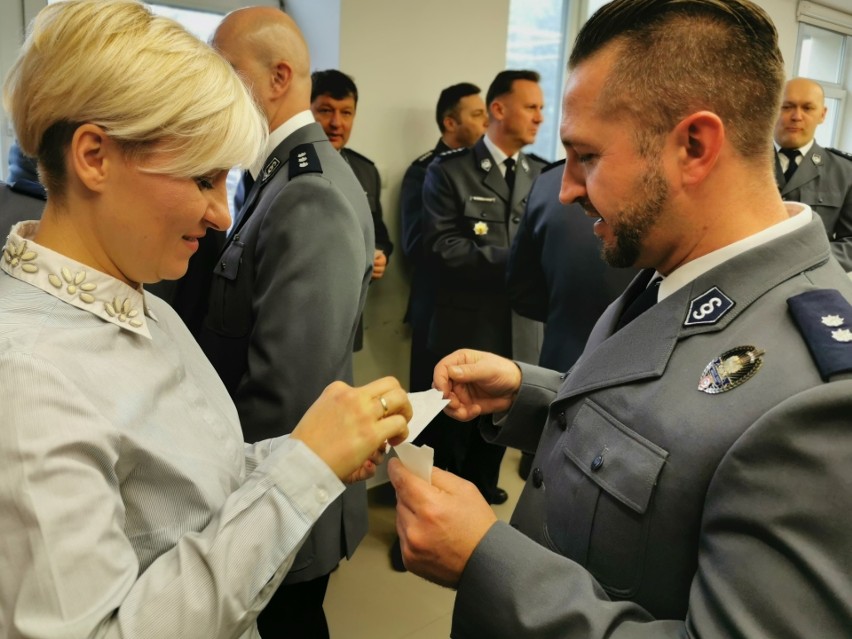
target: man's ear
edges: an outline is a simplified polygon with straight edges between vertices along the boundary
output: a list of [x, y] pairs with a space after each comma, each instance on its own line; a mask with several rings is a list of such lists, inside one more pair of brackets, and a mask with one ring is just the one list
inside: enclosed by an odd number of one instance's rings
[[713, 169], [724, 146], [726, 135], [724, 124], [716, 114], [708, 111], [701, 111], [689, 115], [678, 123], [673, 131], [674, 141], [677, 146], [679, 166], [683, 185], [694, 185], [703, 181]]
[[84, 186], [90, 190], [100, 192], [108, 177], [112, 164], [116, 159], [114, 155], [115, 145], [108, 137], [102, 128], [94, 124], [86, 123], [77, 128], [71, 140], [69, 152], [69, 173], [75, 175]]
[[503, 104], [500, 99], [495, 99], [488, 108], [489, 120], [493, 119], [499, 121], [503, 119], [505, 109]]
[[272, 73], [270, 81], [270, 89], [273, 97], [279, 97], [286, 93], [293, 76], [293, 70], [289, 63], [285, 61], [278, 61], [272, 68]]

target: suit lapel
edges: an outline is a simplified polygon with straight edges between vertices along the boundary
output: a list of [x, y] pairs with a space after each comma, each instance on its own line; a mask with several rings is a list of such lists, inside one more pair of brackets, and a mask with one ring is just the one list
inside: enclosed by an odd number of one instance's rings
[[815, 142], [806, 156], [802, 158], [798, 168], [793, 175], [782, 191], [782, 195], [799, 188], [803, 185], [817, 178], [821, 168], [825, 152]]
[[523, 203], [530, 190], [532, 179], [530, 176], [530, 164], [525, 155], [522, 153], [519, 155], [515, 173], [515, 182], [511, 197], [511, 203], [510, 210], [514, 212], [516, 208], [519, 208], [519, 213], [523, 214]]

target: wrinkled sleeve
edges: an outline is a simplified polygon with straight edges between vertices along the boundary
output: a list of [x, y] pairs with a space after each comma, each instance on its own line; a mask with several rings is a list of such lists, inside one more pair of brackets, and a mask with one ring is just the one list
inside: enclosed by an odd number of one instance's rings
[[122, 437], [89, 400], [84, 390], [49, 364], [30, 355], [8, 353], [0, 357], [0, 379], [16, 381], [0, 388], [0, 401], [5, 414], [0, 435], [0, 553], [4, 557], [0, 583], [0, 623], [5, 637], [35, 639], [106, 637], [143, 638], [233, 638], [245, 633], [286, 573], [311, 526], [327, 506], [343, 489], [343, 485], [307, 447], [295, 440], [281, 441], [214, 513], [139, 573], [139, 561], [124, 530], [125, 511], [117, 466], [122, 460]]

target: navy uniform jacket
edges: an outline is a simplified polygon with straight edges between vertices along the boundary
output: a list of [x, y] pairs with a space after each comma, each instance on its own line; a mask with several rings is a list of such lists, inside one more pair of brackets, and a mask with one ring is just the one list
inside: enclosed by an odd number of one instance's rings
[[464, 347], [486, 350], [528, 361], [538, 361], [543, 328], [541, 324], [512, 314], [506, 290], [505, 273], [510, 243], [517, 231], [531, 184], [546, 163], [539, 158], [521, 153], [517, 161], [514, 191], [510, 194], [508, 185], [486, 147], [483, 138], [472, 147], [451, 151], [440, 156], [428, 166], [423, 195], [426, 216], [424, 222], [424, 241], [426, 248], [436, 254], [440, 263], [435, 309], [430, 328], [429, 346], [437, 356]]
[[826, 149], [814, 143], [806, 156], [802, 158], [798, 168], [793, 175], [789, 183], [785, 183], [777, 153], [775, 160], [775, 177], [783, 199], [808, 204], [822, 219], [831, 242], [834, 254], [846, 271], [852, 271], [852, 156], [833, 149]]
[[24, 180], [18, 180], [10, 185], [0, 181], [0, 233], [2, 238], [6, 238], [12, 226], [22, 221], [40, 219], [46, 202], [46, 192], [40, 183]]
[[593, 233], [593, 221], [578, 204], [564, 205], [558, 199], [565, 160], [547, 166], [534, 183], [529, 195], [525, 212], [511, 247], [507, 269], [507, 287], [513, 309], [519, 314], [546, 323], [539, 365], [556, 370], [567, 371], [581, 354], [591, 330], [607, 306], [621, 294], [636, 274], [636, 269], [618, 269], [608, 266], [600, 256], [601, 243]]
[[[364, 192], [348, 165], [328, 141], [319, 124], [311, 123], [292, 133], [273, 151], [241, 210], [214, 271], [208, 312], [199, 341], [236, 403], [246, 441], [255, 442], [290, 432], [328, 384], [338, 379], [352, 384], [352, 347], [359, 316], [363, 309], [372, 270], [374, 245], [372, 220]], [[366, 493], [363, 482], [357, 482], [324, 512], [299, 554], [285, 583], [303, 582], [329, 573], [338, 564], [342, 552], [350, 557], [367, 530]]]
[[[454, 614], [453, 637], [631, 639], [848, 637], [852, 622], [852, 368], [852, 283], [832, 257], [821, 220], [814, 218], [808, 225], [728, 260], [661, 301], [618, 332], [612, 333], [630, 291], [613, 303], [597, 323], [585, 351], [568, 376], [522, 365], [523, 386], [509, 414], [498, 426], [483, 423], [483, 434], [507, 444], [537, 450], [530, 476], [509, 525], [496, 523], [477, 547], [460, 580]], [[730, 366], [731, 350], [748, 346], [740, 367]], [[711, 394], [698, 389], [716, 390], [740, 374], [726, 392]], [[792, 306], [799, 306], [803, 319], [794, 321]]]
[[402, 231], [402, 249], [412, 268], [410, 294], [406, 318], [416, 332], [425, 334], [428, 330], [432, 315], [438, 279], [436, 258], [430, 251], [426, 251], [423, 240], [423, 231], [425, 214], [423, 202], [423, 188], [429, 164], [439, 155], [451, 149], [440, 139], [435, 148], [422, 155], [409, 166], [404, 175], [400, 195], [400, 211]]
[[[388, 230], [384, 222], [380, 198], [381, 188], [380, 176], [373, 162], [363, 155], [345, 147], [340, 150], [340, 153], [350, 166], [359, 182], [363, 187], [370, 209], [374, 226], [375, 242], [376, 249], [382, 250], [388, 259], [388, 265], [394, 246], [390, 239]], [[363, 346], [363, 322], [359, 321], [353, 348], [356, 352], [361, 350]]]

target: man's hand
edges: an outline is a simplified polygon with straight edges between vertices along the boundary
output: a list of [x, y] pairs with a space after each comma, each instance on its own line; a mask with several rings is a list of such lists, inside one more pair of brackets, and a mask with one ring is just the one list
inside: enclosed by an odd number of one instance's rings
[[522, 377], [520, 370], [514, 362], [490, 353], [462, 348], [439, 361], [434, 370], [433, 386], [443, 393], [443, 398], [451, 400], [443, 411], [458, 421], [469, 421], [483, 414], [506, 411], [510, 408], [521, 385]]
[[342, 382], [334, 382], [328, 386], [301, 419], [291, 436], [304, 442], [322, 459], [341, 480], [349, 480], [354, 473], [356, 477], [364, 473], [364, 466], [387, 441], [394, 445], [403, 442], [408, 433], [407, 423], [412, 418], [412, 409], [406, 392], [394, 377], [385, 377], [362, 387], [354, 388]]
[[372, 276], [372, 280], [377, 280], [383, 278], [387, 263], [387, 257], [383, 251], [379, 249], [375, 249], [374, 256]]
[[438, 468], [433, 469], [431, 485], [411, 473], [397, 459], [390, 459], [388, 473], [397, 495], [397, 516], [396, 525], [405, 566], [412, 572], [432, 582], [449, 587], [456, 587], [463, 571], [473, 551], [497, 519], [493, 511], [473, 484]]

